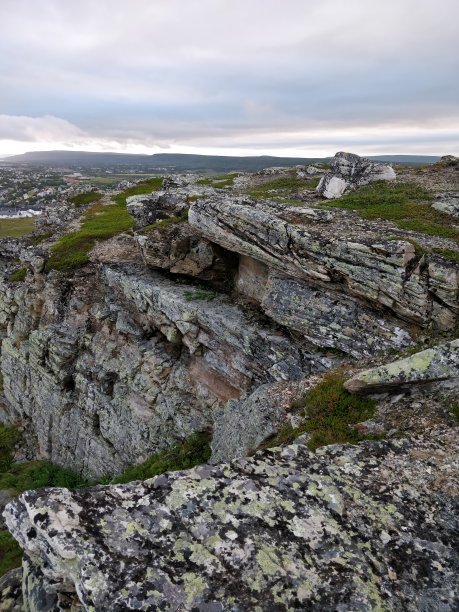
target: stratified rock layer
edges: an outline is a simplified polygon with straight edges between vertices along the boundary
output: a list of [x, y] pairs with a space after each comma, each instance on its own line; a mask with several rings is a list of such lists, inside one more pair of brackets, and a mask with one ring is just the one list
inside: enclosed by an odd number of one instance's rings
[[391, 390], [401, 390], [428, 384], [452, 388], [459, 388], [459, 339], [414, 354], [408, 357], [361, 372], [345, 383], [345, 387], [350, 391], [365, 391], [369, 392]]
[[457, 490], [459, 485], [459, 429], [438, 430], [428, 439], [421, 438], [365, 443], [358, 446], [331, 446], [313, 454], [300, 444], [257, 454], [254, 458], [213, 467], [206, 465], [184, 472], [165, 474], [145, 482], [70, 492], [59, 488], [26, 492], [6, 508], [6, 522], [27, 553], [23, 595], [33, 611], [35, 594], [69, 592], [73, 584], [84, 609], [102, 611], [148, 610], [239, 611], [362, 610], [455, 611], [459, 604], [459, 559]]

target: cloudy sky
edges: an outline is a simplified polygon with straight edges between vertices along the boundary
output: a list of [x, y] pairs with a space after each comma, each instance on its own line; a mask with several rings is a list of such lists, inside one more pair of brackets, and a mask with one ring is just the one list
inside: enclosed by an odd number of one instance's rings
[[229, 154], [328, 155], [343, 149], [361, 153], [407, 153], [432, 154], [459, 153], [459, 0], [0, 0], [0, 154], [19, 153], [31, 150], [68, 149], [133, 152], [193, 152]]

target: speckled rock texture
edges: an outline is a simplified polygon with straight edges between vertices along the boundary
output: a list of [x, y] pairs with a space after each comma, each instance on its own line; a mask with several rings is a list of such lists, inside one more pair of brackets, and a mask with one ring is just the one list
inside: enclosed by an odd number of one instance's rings
[[359, 373], [344, 384], [349, 391], [365, 391], [370, 392], [390, 390], [405, 390], [411, 387], [420, 387], [422, 384], [453, 389], [459, 388], [459, 339], [419, 352], [405, 358], [368, 370]]
[[84, 610], [106, 611], [147, 610], [239, 611], [362, 610], [453, 611], [459, 607], [458, 476], [459, 429], [436, 430], [430, 437], [365, 443], [358, 446], [336, 445], [312, 453], [302, 444], [256, 453], [255, 457], [213, 467], [205, 465], [183, 472], [165, 474], [149, 481], [70, 492], [64, 489], [47, 489], [26, 492], [6, 507], [6, 522], [27, 553], [23, 594], [31, 610], [37, 610], [36, 597], [55, 597], [53, 605], [42, 610], [58, 610], [57, 597], [69, 596], [72, 585]]
[[317, 192], [322, 196], [328, 199], [332, 199], [340, 197], [347, 189], [367, 184], [374, 181], [378, 181], [382, 180], [391, 181], [396, 179], [396, 174], [391, 165], [377, 162], [364, 158], [362, 158], [355, 154], [343, 152], [338, 152], [330, 161], [330, 170], [321, 180], [317, 188]]

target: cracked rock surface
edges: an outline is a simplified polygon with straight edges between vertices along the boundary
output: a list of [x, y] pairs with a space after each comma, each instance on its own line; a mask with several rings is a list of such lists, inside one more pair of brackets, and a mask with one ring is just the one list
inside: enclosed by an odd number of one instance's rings
[[74, 589], [85, 610], [186, 610], [203, 611], [342, 610], [455, 610], [459, 604], [459, 561], [457, 531], [458, 451], [459, 429], [438, 429], [432, 437], [326, 447], [314, 454], [300, 444], [258, 453], [252, 458], [214, 466], [204, 465], [185, 472], [164, 474], [149, 481], [70, 492], [62, 488], [26, 492], [6, 507], [5, 518], [11, 531], [27, 551], [24, 590], [33, 610], [35, 593], [55, 598]]

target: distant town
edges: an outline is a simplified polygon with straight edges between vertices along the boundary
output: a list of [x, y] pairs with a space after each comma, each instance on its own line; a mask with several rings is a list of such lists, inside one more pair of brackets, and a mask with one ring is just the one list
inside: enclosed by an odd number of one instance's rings
[[59, 168], [50, 168], [20, 164], [2, 163], [0, 160], [0, 217], [13, 216], [30, 216], [41, 213], [45, 208], [62, 202], [82, 193], [91, 191], [108, 192], [121, 189], [125, 189], [147, 176], [151, 176], [151, 172], [145, 173], [138, 170], [118, 172], [116, 168], [85, 168], [81, 170], [67, 167]]

